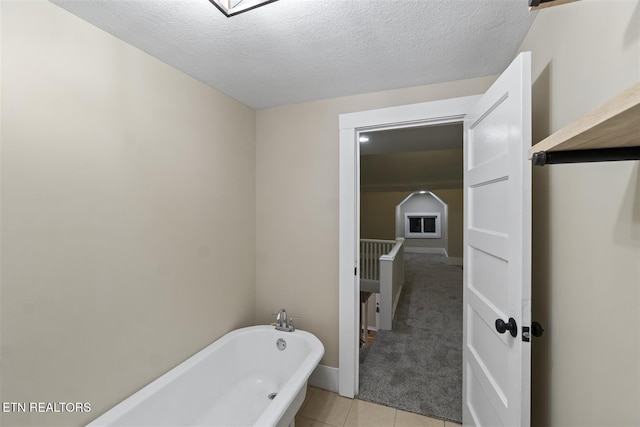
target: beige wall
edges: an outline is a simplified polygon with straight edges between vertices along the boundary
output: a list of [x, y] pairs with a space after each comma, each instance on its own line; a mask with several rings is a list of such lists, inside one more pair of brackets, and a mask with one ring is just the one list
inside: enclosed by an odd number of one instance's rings
[[448, 240], [448, 257], [463, 258], [463, 219], [464, 211], [463, 207], [464, 195], [463, 189], [444, 189], [440, 190], [431, 190], [448, 205], [448, 227], [449, 231]]
[[325, 355], [321, 364], [338, 367], [338, 179], [339, 145], [338, 118], [340, 114], [441, 99], [472, 95], [484, 92], [496, 78], [489, 77], [339, 98], [262, 110], [257, 112], [256, 170], [257, 211], [256, 246], [256, 297], [257, 322], [262, 323], [272, 320], [271, 313], [282, 306], [300, 318], [299, 325], [317, 335], [325, 345]]
[[[546, 166], [542, 168], [534, 167], [533, 301], [533, 318], [540, 321], [547, 329], [543, 337], [533, 341], [533, 392], [532, 403], [533, 426], [623, 426], [640, 425], [640, 235], [640, 173], [638, 161], [628, 162]], [[640, 5], [638, 1], [593, 1], [586, 0], [540, 11], [521, 48], [532, 51], [533, 79], [533, 142], [538, 141], [591, 110], [640, 80]]]
[[396, 206], [404, 200], [411, 192], [408, 191], [404, 192], [361, 192], [360, 203], [360, 228], [361, 238], [374, 239], [395, 240], [396, 236], [395, 212]]
[[90, 402], [92, 410], [87, 414], [3, 414], [2, 425], [79, 425], [84, 424], [231, 329], [255, 323], [255, 111], [202, 84], [45, 1], [2, 2], [2, 68], [1, 191], [2, 201], [1, 316], [1, 400], [23, 402]]
[[[379, 192], [414, 191], [436, 188], [461, 188], [463, 181], [463, 150], [461, 149], [436, 150], [405, 152], [395, 152], [383, 154], [367, 155], [362, 155], [360, 159], [360, 187], [362, 192]], [[460, 135], [460, 143], [462, 146], [462, 135]]]

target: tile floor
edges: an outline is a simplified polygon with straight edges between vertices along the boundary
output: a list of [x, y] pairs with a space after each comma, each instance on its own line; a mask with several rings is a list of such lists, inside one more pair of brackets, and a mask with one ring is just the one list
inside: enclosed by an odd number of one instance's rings
[[296, 427], [449, 427], [460, 426], [459, 424], [448, 422], [419, 415], [381, 405], [355, 399], [349, 399], [328, 391], [309, 386], [304, 403], [296, 417], [295, 423]]

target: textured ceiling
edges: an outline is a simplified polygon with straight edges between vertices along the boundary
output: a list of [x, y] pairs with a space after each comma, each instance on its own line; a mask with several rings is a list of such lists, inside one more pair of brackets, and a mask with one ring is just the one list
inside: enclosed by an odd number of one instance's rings
[[50, 0], [85, 20], [247, 105], [257, 109], [348, 95], [498, 74], [502, 72], [514, 57], [535, 16], [528, 8], [526, 0], [281, 0], [228, 19], [207, 0]]

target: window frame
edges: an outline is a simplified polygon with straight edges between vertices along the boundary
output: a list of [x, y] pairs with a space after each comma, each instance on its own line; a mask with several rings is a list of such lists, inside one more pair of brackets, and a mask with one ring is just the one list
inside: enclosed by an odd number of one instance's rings
[[[407, 212], [404, 214], [405, 218], [405, 238], [439, 239], [442, 238], [441, 227], [441, 212]], [[421, 224], [421, 228], [423, 231], [419, 232], [410, 232], [410, 218], [415, 218], [418, 217], [422, 219]], [[435, 218], [435, 232], [424, 232], [424, 222], [424, 218]]]

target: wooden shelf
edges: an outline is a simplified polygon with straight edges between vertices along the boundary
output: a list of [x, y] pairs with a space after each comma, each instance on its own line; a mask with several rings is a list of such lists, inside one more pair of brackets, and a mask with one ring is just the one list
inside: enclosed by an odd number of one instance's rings
[[624, 148], [635, 152], [635, 148], [632, 149], [628, 147], [640, 147], [640, 83], [637, 83], [599, 108], [566, 126], [535, 145], [529, 149], [529, 160], [536, 153], [544, 152], [549, 153], [564, 151], [577, 151]]

